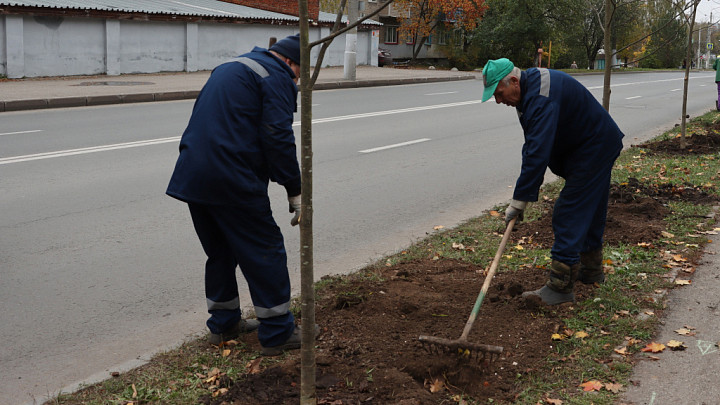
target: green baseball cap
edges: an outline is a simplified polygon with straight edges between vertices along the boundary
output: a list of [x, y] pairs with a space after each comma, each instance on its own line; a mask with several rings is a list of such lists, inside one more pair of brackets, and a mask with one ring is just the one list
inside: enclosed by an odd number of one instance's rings
[[482, 70], [484, 86], [482, 101], [483, 103], [492, 97], [500, 80], [504, 78], [513, 70], [514, 66], [510, 60], [506, 58], [502, 58], [494, 60], [489, 60]]

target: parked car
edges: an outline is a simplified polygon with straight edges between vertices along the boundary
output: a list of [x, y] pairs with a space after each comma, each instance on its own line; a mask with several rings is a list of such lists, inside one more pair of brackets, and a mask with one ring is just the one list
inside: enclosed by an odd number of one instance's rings
[[387, 49], [379, 48], [378, 51], [378, 66], [383, 67], [381, 66], [388, 65], [392, 65], [393, 63], [391, 52]]

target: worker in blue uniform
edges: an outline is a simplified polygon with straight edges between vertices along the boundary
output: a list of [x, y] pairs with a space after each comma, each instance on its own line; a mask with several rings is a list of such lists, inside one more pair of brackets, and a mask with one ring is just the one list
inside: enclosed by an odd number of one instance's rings
[[547, 168], [566, 180], [554, 207], [552, 226], [555, 240], [551, 250], [551, 266], [549, 280], [540, 289], [523, 293], [523, 297], [538, 296], [549, 306], [574, 301], [573, 284], [577, 280], [587, 284], [602, 283], [605, 279], [602, 264], [602, 251], [612, 167], [622, 148], [623, 134], [609, 114], [583, 85], [566, 73], [550, 69], [534, 68], [522, 71], [506, 58], [488, 61], [483, 70], [484, 90], [482, 101], [495, 97], [496, 102], [516, 108], [524, 134], [521, 169], [511, 201], [505, 213], [506, 224], [516, 217], [521, 221], [528, 202], [538, 201], [539, 190]]
[[[300, 347], [300, 326], [295, 326], [290, 307], [290, 283], [283, 237], [272, 215], [268, 191], [269, 180], [284, 187], [287, 193], [293, 226], [299, 223], [301, 195], [301, 179], [292, 124], [297, 102], [300, 56], [299, 35], [293, 35], [278, 41], [268, 49], [255, 47], [252, 51], [215, 68], [197, 98], [188, 124], [180, 141], [179, 156], [166, 193], [188, 204], [194, 227], [207, 257], [205, 268], [205, 288], [209, 317], [210, 342], [217, 345], [257, 328], [263, 354], [274, 355]], [[235, 271], [239, 265], [248, 286], [257, 319], [242, 319]]]

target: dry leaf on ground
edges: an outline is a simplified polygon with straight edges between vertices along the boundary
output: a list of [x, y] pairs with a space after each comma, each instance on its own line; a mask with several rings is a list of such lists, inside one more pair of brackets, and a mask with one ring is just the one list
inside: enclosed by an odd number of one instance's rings
[[668, 347], [672, 350], [676, 351], [681, 350], [685, 350], [687, 347], [683, 342], [675, 340], [671, 340], [667, 343], [667, 347]]
[[641, 349], [642, 352], [649, 352], [656, 353], [661, 352], [667, 347], [663, 344], [654, 342], [650, 342], [652, 343], [647, 344], [645, 348]]
[[584, 383], [579, 385], [579, 386], [583, 388], [583, 391], [598, 391], [602, 389], [604, 385], [600, 382], [596, 380], [591, 380]]
[[618, 393], [622, 387], [622, 384], [612, 383], [606, 383], [604, 387], [605, 389], [614, 393]]

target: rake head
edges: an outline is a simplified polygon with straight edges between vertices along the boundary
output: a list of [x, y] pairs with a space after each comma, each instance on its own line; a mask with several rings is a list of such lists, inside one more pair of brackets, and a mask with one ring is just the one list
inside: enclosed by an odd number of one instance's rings
[[463, 339], [452, 340], [433, 336], [420, 336], [419, 340], [425, 350], [430, 353], [444, 355], [453, 355], [465, 359], [477, 361], [481, 363], [488, 362], [493, 362], [499, 358], [503, 351], [503, 347], [499, 346], [473, 343]]

